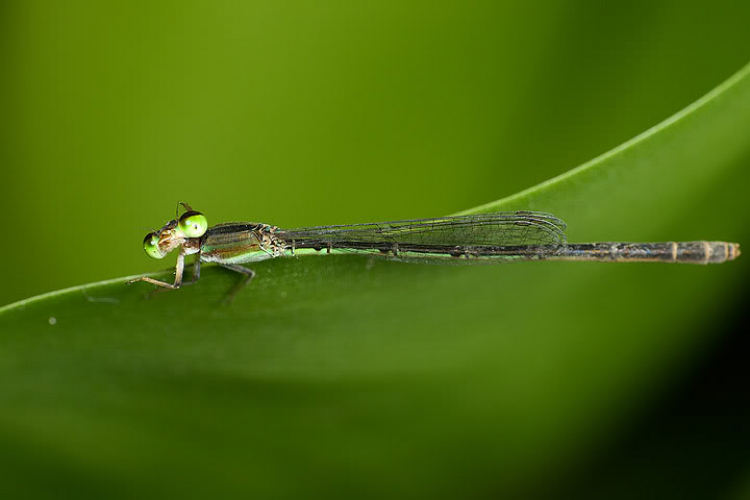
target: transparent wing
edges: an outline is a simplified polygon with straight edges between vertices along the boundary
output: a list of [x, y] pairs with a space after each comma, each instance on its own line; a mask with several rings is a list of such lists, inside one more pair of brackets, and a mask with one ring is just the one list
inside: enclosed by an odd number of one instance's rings
[[495, 247], [516, 246], [557, 246], [567, 243], [564, 231], [566, 224], [550, 213], [526, 211], [490, 213], [474, 215], [347, 225], [309, 227], [285, 230], [281, 229], [276, 230], [275, 236], [292, 246], [347, 248], [347, 246], [364, 249], [367, 243], [393, 245], [414, 245], [422, 247], [436, 247], [465, 246], [476, 247], [491, 246]]

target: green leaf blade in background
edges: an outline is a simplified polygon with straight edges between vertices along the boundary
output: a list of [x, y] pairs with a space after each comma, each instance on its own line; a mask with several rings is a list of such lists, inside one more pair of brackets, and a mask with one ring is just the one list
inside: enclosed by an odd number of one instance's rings
[[[197, 285], [144, 300], [150, 286], [126, 286], [123, 279], [72, 289], [0, 309], [0, 395], [0, 443], [14, 452], [3, 459], [3, 483], [20, 492], [30, 484], [40, 496], [171, 496], [196, 494], [280, 496], [502, 496], [542, 494], [565, 482], [568, 475], [595, 458], [618, 431], [628, 426], [711, 341], [712, 334], [748, 274], [744, 258], [721, 266], [701, 266], [531, 262], [487, 267], [420, 266], [335, 256], [258, 263], [258, 277], [229, 309], [218, 304], [237, 276], [209, 267]], [[750, 158], [750, 67], [746, 67], [693, 106], [622, 147], [556, 179], [476, 210], [529, 208], [553, 211], [569, 222], [570, 241], [719, 239], [743, 243], [748, 235], [746, 191]], [[721, 492], [739, 480], [729, 468], [707, 491]]]

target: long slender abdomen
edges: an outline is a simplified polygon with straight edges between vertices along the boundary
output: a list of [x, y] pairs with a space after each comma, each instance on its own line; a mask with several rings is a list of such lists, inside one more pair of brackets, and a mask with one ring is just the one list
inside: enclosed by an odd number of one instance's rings
[[628, 261], [655, 262], [669, 262], [699, 264], [714, 264], [721, 263], [735, 259], [740, 255], [739, 245], [735, 243], [700, 241], [691, 242], [637, 243], [606, 243], [572, 244], [561, 247], [555, 256], [550, 258], [557, 260], [587, 260], [624, 262]]

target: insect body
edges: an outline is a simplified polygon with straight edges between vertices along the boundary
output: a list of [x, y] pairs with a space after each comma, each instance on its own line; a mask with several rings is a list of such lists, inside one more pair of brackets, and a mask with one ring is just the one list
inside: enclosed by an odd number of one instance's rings
[[367, 254], [398, 261], [477, 264], [529, 260], [561, 260], [618, 262], [633, 261], [689, 263], [697, 264], [720, 263], [734, 259], [740, 255], [739, 244], [703, 241], [650, 243], [626, 243], [616, 242], [568, 244], [564, 232], [566, 224], [550, 213], [526, 211], [488, 213], [475, 215], [334, 226], [320, 226], [285, 230], [267, 224], [244, 222], [223, 223], [209, 228], [206, 217], [185, 203], [179, 203], [186, 211], [157, 231], [148, 234], [143, 243], [145, 253], [159, 260], [172, 251], [178, 250], [174, 284], [144, 276], [129, 282], [143, 281], [168, 289], [179, 289], [183, 282], [185, 256], [197, 254], [191, 284], [199, 279], [201, 262], [214, 263], [243, 275], [242, 279], [228, 296], [228, 301], [255, 276], [255, 272], [243, 265], [277, 257], [311, 254]]

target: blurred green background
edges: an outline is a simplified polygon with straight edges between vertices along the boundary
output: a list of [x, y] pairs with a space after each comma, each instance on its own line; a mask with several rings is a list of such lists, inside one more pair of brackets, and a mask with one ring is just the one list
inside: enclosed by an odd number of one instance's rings
[[[451, 269], [377, 263], [331, 258], [312, 263], [280, 260], [257, 266], [263, 277], [228, 311], [213, 305], [234, 279], [209, 267], [199, 285], [145, 302], [141, 288], [115, 284], [27, 305], [5, 314], [0, 345], [0, 467], [7, 487], [44, 496], [187, 496], [191, 494], [302, 496], [306, 488], [322, 495], [387, 497], [392, 489], [407, 495], [494, 497], [565, 491], [592, 498], [633, 495], [740, 498], [747, 490], [747, 397], [737, 396], [747, 342], [735, 339], [747, 294], [745, 259], [721, 267], [529, 265]], [[213, 223], [241, 219], [291, 226], [426, 217], [452, 213], [501, 198], [573, 168], [633, 137], [692, 103], [750, 61], [747, 2], [541, 2], [193, 2], [63, 3], [3, 2], [0, 13], [2, 127], [0, 205], [5, 211], [1, 304], [62, 287], [165, 268], [174, 260], [152, 261], [141, 250], [144, 233], [173, 217], [176, 201], [188, 201]], [[556, 198], [572, 241], [614, 238], [744, 238], [747, 234], [746, 177], [699, 176], [713, 145], [701, 143], [699, 158], [685, 167], [691, 178], [632, 195], [634, 215], [613, 221], [585, 214], [627, 198], [607, 181], [595, 200]], [[635, 157], [641, 183], [644, 169], [675, 166], [674, 148], [655, 147], [665, 158]], [[745, 150], [715, 157], [733, 175], [749, 160]], [[663, 204], [670, 213], [640, 229], [636, 219]], [[635, 186], [624, 169], [618, 174], [625, 189]]]
[[678, 111], [728, 77], [750, 59], [750, 41], [746, 27], [750, 6], [745, 2], [632, 2], [606, 5], [597, 1], [501, 2], [283, 1], [263, 2], [29, 2], [3, 1], [0, 35], [2, 121], [0, 125], [0, 207], [6, 215], [3, 234], [5, 265], [0, 305], [65, 286], [165, 268], [170, 263], [150, 261], [140, 246], [148, 226], [159, 226], [173, 216], [176, 201], [188, 201], [214, 223], [236, 219], [268, 222], [282, 227], [438, 216], [451, 213], [505, 196], [567, 170], [615, 146]]

